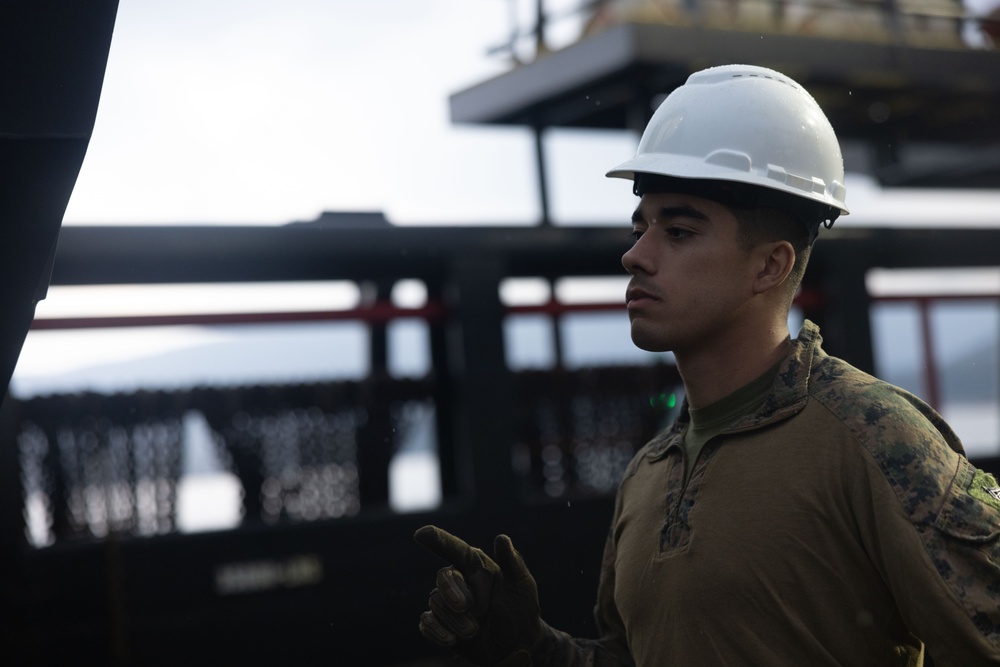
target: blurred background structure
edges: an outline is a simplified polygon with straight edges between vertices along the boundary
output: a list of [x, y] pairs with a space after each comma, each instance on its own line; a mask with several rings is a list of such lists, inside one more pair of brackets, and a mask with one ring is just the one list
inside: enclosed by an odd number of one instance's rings
[[[127, 44], [139, 3], [18, 0], [1, 8], [0, 141], [4, 330], [1, 371], [9, 389], [0, 412], [1, 652], [17, 665], [144, 665], [326, 662], [373, 666], [455, 664], [415, 631], [438, 563], [411, 542], [415, 528], [433, 522], [485, 546], [498, 531], [512, 535], [538, 579], [546, 620], [574, 634], [589, 635], [599, 561], [618, 475], [636, 449], [672, 418], [684, 396], [671, 356], [640, 353], [629, 342], [620, 257], [628, 245], [629, 193], [598, 202], [569, 154], [606, 157], [587, 179], [627, 157], [656, 104], [695, 69], [745, 61], [783, 70], [804, 84], [828, 113], [846, 152], [852, 214], [822, 236], [791, 320], [794, 329], [806, 317], [822, 325], [827, 350], [919, 394], [951, 420], [977, 465], [1000, 473], [1000, 57], [993, 8], [940, 0], [851, 1], [647, 0], [480, 2], [510, 21], [494, 41], [476, 45], [490, 62], [448, 96], [448, 116], [456, 126], [493, 128], [496, 144], [435, 175], [434, 145], [401, 143], [423, 132], [401, 113], [388, 166], [349, 151], [322, 156], [330, 188], [353, 176], [400, 195], [375, 213], [362, 196], [287, 224], [202, 224], [161, 218], [195, 184], [171, 173], [134, 181], [136, 166], [101, 147], [118, 130], [138, 142], [157, 128], [115, 111], [115, 43]], [[482, 209], [508, 205], [504, 182], [526, 176], [531, 200], [496, 214], [471, 214], [404, 203], [476, 196]], [[235, 132], [227, 146], [184, 144], [191, 173], [224, 149], [247, 161], [268, 143], [266, 124], [258, 135]], [[254, 186], [237, 197], [256, 204], [284, 190], [280, 168], [260, 175], [230, 166]], [[281, 145], [323, 141], [282, 123]], [[218, 26], [157, 15], [182, 34]], [[127, 221], [143, 200], [163, 206], [134, 225]], [[317, 3], [301, 2], [286, 11], [329, 18]], [[449, 2], [427, 2], [431, 20], [447, 19]], [[351, 25], [347, 3], [329, 3], [342, 24]], [[357, 96], [351, 117], [378, 113]], [[130, 204], [131, 186], [150, 188]]]

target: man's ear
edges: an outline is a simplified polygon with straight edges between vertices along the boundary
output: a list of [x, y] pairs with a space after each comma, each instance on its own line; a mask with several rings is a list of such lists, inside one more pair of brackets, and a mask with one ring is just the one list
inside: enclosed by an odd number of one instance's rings
[[755, 277], [753, 288], [754, 294], [761, 294], [781, 285], [785, 282], [792, 270], [796, 259], [796, 253], [790, 242], [783, 240], [760, 244], [754, 251], [760, 259], [760, 269]]

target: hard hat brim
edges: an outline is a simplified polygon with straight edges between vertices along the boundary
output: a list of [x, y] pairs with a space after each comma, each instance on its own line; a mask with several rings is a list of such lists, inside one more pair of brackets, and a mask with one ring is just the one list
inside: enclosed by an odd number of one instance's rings
[[849, 214], [843, 198], [845, 191], [843, 183], [824, 184], [808, 181], [798, 184], [782, 170], [771, 169], [769, 174], [759, 174], [752, 170], [746, 170], [751, 164], [748, 156], [745, 161], [731, 155], [728, 160], [735, 168], [726, 168], [717, 161], [709, 162], [702, 158], [672, 154], [668, 155], [646, 153], [632, 158], [606, 172], [606, 177], [633, 180], [638, 172], [682, 179], [727, 181], [760, 187], [807, 199], [839, 210], [841, 215]]

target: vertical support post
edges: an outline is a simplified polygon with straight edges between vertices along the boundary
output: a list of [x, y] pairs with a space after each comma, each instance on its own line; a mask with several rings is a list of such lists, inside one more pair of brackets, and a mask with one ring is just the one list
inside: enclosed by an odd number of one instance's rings
[[[448, 330], [451, 314], [447, 319], [435, 320], [430, 323], [430, 353], [433, 372], [435, 411], [435, 429], [437, 436], [437, 452], [440, 469], [440, 477], [442, 497], [448, 499], [458, 494], [459, 488], [457, 479], [454, 419], [454, 405], [458, 392], [455, 387], [450, 365], [448, 343]], [[429, 302], [444, 302], [444, 292], [442, 284], [436, 281], [427, 285]]]
[[[359, 490], [361, 506], [369, 508], [386, 506], [389, 501], [389, 467], [395, 448], [391, 409], [387, 384], [389, 377], [387, 365], [387, 323], [379, 321], [370, 324], [370, 365], [368, 377], [363, 381], [359, 398], [367, 413], [367, 420], [358, 431]], [[375, 285], [371, 305], [382, 303], [389, 298], [391, 284], [380, 281]]]
[[533, 125], [532, 128], [534, 138], [535, 148], [536, 163], [538, 178], [538, 189], [541, 215], [540, 224], [543, 226], [551, 226], [552, 222], [551, 217], [546, 166], [546, 161], [543, 132], [544, 128], [539, 125]]
[[[387, 358], [388, 354], [387, 333], [387, 323], [380, 321], [371, 323], [369, 327], [370, 333], [369, 370], [371, 375], [382, 375], [387, 373]], [[387, 302], [390, 298], [391, 284], [383, 281], [378, 281], [373, 285], [370, 306], [375, 306]]]
[[515, 501], [515, 482], [511, 460], [512, 446], [516, 437], [514, 418], [516, 412], [513, 379], [506, 365], [503, 336], [504, 311], [499, 295], [499, 284], [504, 275], [504, 264], [500, 258], [471, 254], [455, 261], [452, 267], [454, 314], [449, 350], [455, 386], [455, 443], [459, 490], [470, 497], [478, 511], [490, 515], [507, 512]]
[[[562, 326], [563, 317], [561, 313], [557, 312], [551, 313], [552, 333], [553, 353], [555, 361], [554, 367], [561, 370], [564, 366], [564, 340]], [[554, 304], [558, 304], [558, 299], [556, 293], [556, 281], [553, 277], [548, 280], [550, 292], [550, 303]]]
[[919, 298], [918, 303], [922, 340], [922, 349], [924, 361], [924, 377], [926, 394], [925, 399], [934, 409], [940, 411], [941, 408], [938, 377], [934, 353], [934, 340], [930, 315], [930, 298]]
[[829, 346], [828, 352], [841, 357], [859, 369], [874, 374], [874, 360], [871, 331], [871, 299], [866, 287], [866, 268], [869, 258], [857, 257], [854, 261], [841, 263], [828, 272], [830, 300], [823, 335]]
[[536, 57], [546, 50], [546, 22], [544, 8], [544, 0], [536, 0], [535, 6], [536, 44]]

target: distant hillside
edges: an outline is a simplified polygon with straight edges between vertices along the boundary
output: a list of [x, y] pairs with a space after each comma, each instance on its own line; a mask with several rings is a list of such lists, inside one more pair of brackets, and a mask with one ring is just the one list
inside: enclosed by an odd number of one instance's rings
[[363, 336], [346, 329], [306, 328], [290, 331], [282, 327], [262, 328], [253, 331], [245, 329], [231, 340], [188, 347], [138, 359], [83, 368], [54, 376], [44, 375], [26, 376], [16, 374], [11, 383], [11, 394], [21, 397], [43, 394], [88, 391], [111, 393], [132, 391], [138, 389], [172, 389], [202, 385], [219, 386], [265, 383], [292, 383], [334, 378], [361, 378], [367, 371], [367, 346]]

